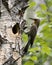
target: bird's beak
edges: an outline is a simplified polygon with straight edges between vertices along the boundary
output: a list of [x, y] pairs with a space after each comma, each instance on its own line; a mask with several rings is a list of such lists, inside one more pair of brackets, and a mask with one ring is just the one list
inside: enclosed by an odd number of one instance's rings
[[28, 19], [34, 20], [34, 18], [30, 18]]
[[41, 21], [37, 18], [28, 18], [35, 21], [33, 22], [35, 23]]
[[36, 23], [36, 19], [34, 18], [28, 18], [34, 21], [33, 25], [34, 24]]

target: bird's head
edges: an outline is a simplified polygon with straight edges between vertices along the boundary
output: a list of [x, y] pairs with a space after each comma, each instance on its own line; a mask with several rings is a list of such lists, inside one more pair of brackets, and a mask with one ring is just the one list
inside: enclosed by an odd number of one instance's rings
[[37, 25], [38, 28], [40, 21], [40, 19], [32, 18], [28, 18], [35, 21], [32, 23]]

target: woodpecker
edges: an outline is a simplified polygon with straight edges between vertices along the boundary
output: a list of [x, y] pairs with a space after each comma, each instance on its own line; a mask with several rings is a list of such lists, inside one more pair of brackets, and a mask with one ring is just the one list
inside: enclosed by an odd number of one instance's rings
[[24, 49], [23, 50], [23, 54], [27, 53], [29, 46], [33, 47], [32, 46], [36, 36], [39, 25], [40, 21], [39, 19], [35, 19], [31, 18], [29, 19], [34, 20], [34, 22], [31, 27], [29, 32], [27, 33], [28, 37], [28, 41]]

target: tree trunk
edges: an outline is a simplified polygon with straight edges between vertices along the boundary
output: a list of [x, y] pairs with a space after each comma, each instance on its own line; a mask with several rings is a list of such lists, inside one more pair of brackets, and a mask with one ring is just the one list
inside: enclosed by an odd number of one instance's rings
[[[12, 21], [11, 18], [3, 4], [1, 4], [2, 8], [1, 6], [1, 12], [2, 12], [0, 20], [0, 65], [22, 65], [22, 60], [20, 55], [19, 52], [16, 51], [19, 51], [18, 44], [20, 45], [20, 48], [22, 48], [21, 41], [21, 33], [20, 35], [16, 34], [14, 35], [12, 31], [12, 27], [16, 22], [17, 21]], [[13, 62], [18, 58], [19, 58], [14, 64]]]

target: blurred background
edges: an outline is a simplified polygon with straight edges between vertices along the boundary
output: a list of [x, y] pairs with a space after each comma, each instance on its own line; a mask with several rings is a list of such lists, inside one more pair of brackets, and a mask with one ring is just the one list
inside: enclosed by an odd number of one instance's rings
[[[39, 18], [40, 20], [40, 24], [37, 34], [36, 39], [35, 39], [33, 47], [30, 49], [29, 49], [27, 54], [23, 59], [23, 65], [52, 65], [52, 1], [50, 0], [29, 0], [29, 4], [30, 2], [29, 6], [30, 5], [28, 9], [27, 8], [25, 15], [24, 13], [25, 16], [24, 17], [27, 21], [28, 25], [27, 23], [28, 27], [32, 22], [33, 21], [29, 19], [29, 17], [34, 18]], [[28, 39], [27, 35], [23, 34], [22, 36], [24, 43], [27, 43]]]

